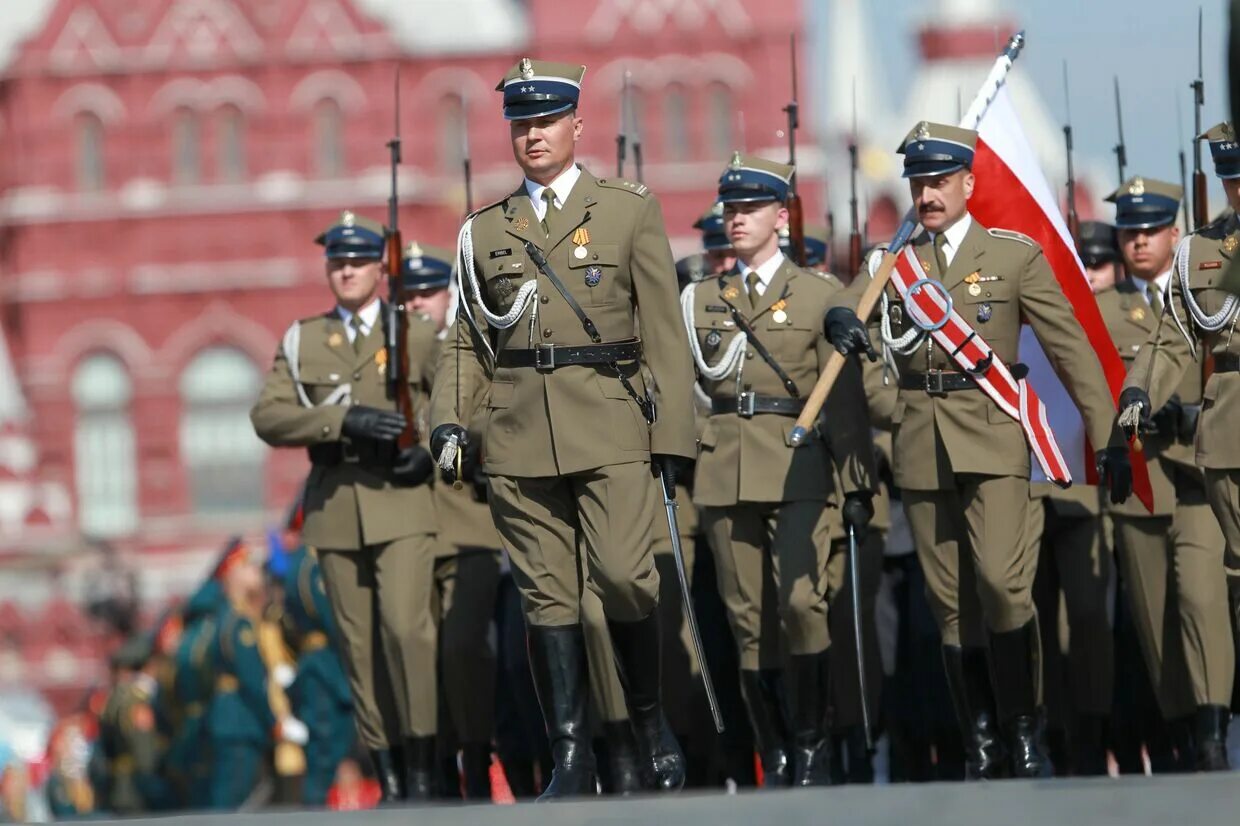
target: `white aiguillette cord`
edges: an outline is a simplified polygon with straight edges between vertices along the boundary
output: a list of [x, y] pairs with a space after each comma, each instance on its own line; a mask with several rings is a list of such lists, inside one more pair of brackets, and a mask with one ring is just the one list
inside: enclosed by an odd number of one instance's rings
[[691, 282], [681, 294], [682, 317], [687, 330], [690, 347], [694, 361], [702, 377], [712, 381], [719, 381], [731, 373], [742, 362], [747, 347], [748, 339], [745, 333], [738, 330], [737, 334], [731, 341], [716, 365], [709, 365], [705, 360], [695, 331], [694, 297], [699, 282]]

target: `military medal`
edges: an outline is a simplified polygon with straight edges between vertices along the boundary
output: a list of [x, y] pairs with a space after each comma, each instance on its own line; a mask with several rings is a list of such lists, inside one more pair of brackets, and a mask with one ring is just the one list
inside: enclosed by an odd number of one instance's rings
[[584, 278], [586, 286], [592, 288], [597, 286], [601, 281], [603, 272], [600, 266], [592, 265], [585, 269]]
[[975, 283], [971, 283], [968, 287], [968, 292], [970, 296], [976, 297], [981, 294], [982, 290], [979, 284]]
[[1144, 307], [1133, 307], [1130, 313], [1131, 320], [1136, 321], [1143, 321], [1146, 315]]
[[587, 258], [588, 253], [586, 247], [590, 239], [588, 231], [585, 227], [578, 227], [575, 231], [572, 237], [571, 242], [577, 245], [573, 255], [579, 260]]
[[902, 323], [902, 306], [899, 304], [892, 303], [889, 308], [889, 315], [891, 322], [898, 325]]
[[507, 276], [502, 276], [495, 280], [494, 286], [497, 293], [503, 298], [507, 298], [512, 293], [512, 284], [510, 280]]
[[1230, 235], [1222, 242], [1222, 250], [1227, 253], [1230, 254], [1234, 252], [1240, 244], [1240, 242], [1235, 235]]
[[716, 330], [712, 330], [705, 336], [705, 344], [712, 351], [718, 348], [722, 340], [721, 334]]
[[585, 247], [579, 245], [574, 251], [574, 257], [578, 259], [585, 259], [588, 253]]
[[785, 299], [781, 299], [772, 306], [772, 320], [778, 324], [784, 324], [787, 320], [787, 316], [785, 309], [787, 302]]
[[734, 285], [726, 288], [721, 294], [722, 298], [729, 301], [735, 299], [739, 294], [739, 289]]
[[376, 352], [374, 359], [378, 372], [382, 375], [385, 371], [387, 363], [387, 352], [386, 348], [382, 348]]
[[330, 347], [338, 347], [343, 343], [344, 339], [343, 335], [338, 332], [333, 332], [328, 336], [327, 342]]
[[984, 302], [978, 307], [977, 319], [979, 323], [986, 323], [991, 319], [993, 312], [992, 305], [988, 302]]
[[512, 223], [515, 230], [520, 231], [524, 231], [529, 228], [529, 219], [523, 216], [514, 219]]

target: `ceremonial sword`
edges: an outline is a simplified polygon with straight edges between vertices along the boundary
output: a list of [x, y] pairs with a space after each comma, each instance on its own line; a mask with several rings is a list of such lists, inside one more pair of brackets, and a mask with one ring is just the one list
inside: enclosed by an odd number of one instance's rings
[[872, 753], [874, 749], [872, 737], [871, 719], [867, 688], [866, 664], [864, 653], [864, 638], [862, 620], [860, 576], [860, 556], [855, 527], [848, 525], [850, 582], [852, 593], [852, 614], [858, 671], [862, 719], [865, 735], [866, 752]]

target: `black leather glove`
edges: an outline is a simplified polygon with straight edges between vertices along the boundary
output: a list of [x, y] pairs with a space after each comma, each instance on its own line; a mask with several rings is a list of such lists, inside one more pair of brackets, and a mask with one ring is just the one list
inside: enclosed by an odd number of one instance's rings
[[1200, 405], [1182, 405], [1181, 407], [1177, 430], [1179, 439], [1184, 442], [1190, 442], [1194, 439], [1197, 428], [1200, 415], [1202, 409]]
[[1164, 406], [1152, 414], [1151, 419], [1155, 433], [1162, 435], [1170, 439], [1174, 439], [1179, 431], [1183, 406], [1177, 396], [1172, 396]]
[[[486, 483], [485, 474], [481, 469], [482, 461], [481, 457], [482, 447], [481, 439], [473, 436], [467, 436], [464, 445], [460, 448], [462, 452], [461, 461], [461, 481], [477, 485], [480, 476], [484, 487]], [[447, 482], [456, 482], [455, 466], [450, 473], [441, 469], [441, 478]]]
[[853, 492], [845, 495], [842, 513], [845, 528], [851, 528], [859, 538], [866, 532], [874, 514], [871, 492]]
[[409, 448], [403, 449], [398, 452], [393, 472], [396, 483], [406, 487], [414, 487], [426, 483], [434, 472], [435, 464], [430, 453], [426, 448], [420, 445], [416, 445]]
[[363, 406], [349, 407], [343, 420], [341, 430], [342, 434], [352, 440], [372, 440], [378, 442], [394, 442], [404, 430], [406, 425], [404, 418], [398, 412]]
[[652, 475], [661, 479], [669, 499], [675, 499], [675, 489], [678, 479], [688, 470], [689, 460], [681, 456], [655, 453], [651, 457], [651, 467]]
[[1140, 421], [1138, 427], [1141, 432], [1152, 432], [1154, 428], [1152, 417], [1152, 403], [1147, 392], [1139, 387], [1128, 387], [1121, 392], [1118, 403], [1120, 414], [1134, 404], [1141, 404]]
[[872, 345], [867, 329], [853, 310], [843, 307], [834, 307], [827, 311], [824, 318], [824, 334], [836, 349], [845, 356], [857, 353], [864, 353], [872, 363], [877, 360], [877, 354]]
[[1111, 446], [1095, 452], [1095, 460], [1100, 484], [1106, 486], [1110, 492], [1110, 499], [1113, 504], [1121, 504], [1131, 495], [1133, 487], [1133, 474], [1128, 449], [1121, 446]]

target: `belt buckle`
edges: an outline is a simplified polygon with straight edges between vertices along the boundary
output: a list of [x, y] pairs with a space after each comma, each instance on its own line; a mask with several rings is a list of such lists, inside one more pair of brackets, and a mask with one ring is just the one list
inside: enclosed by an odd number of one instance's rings
[[752, 391], [748, 391], [738, 394], [737, 401], [737, 412], [740, 417], [747, 418], [751, 418], [755, 415], [756, 405], [756, 394]]
[[554, 356], [556, 345], [552, 344], [540, 344], [535, 346], [535, 370], [541, 372], [549, 372], [555, 369], [556, 365]]
[[927, 393], [933, 395], [945, 395], [945, 391], [943, 381], [943, 371], [939, 370], [929, 370], [924, 375], [924, 388]]

